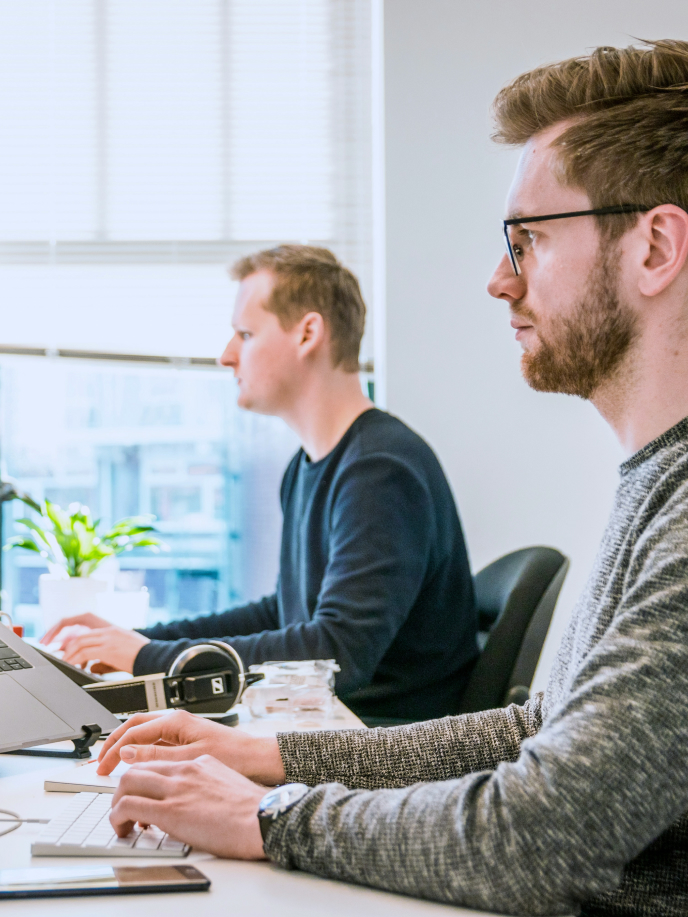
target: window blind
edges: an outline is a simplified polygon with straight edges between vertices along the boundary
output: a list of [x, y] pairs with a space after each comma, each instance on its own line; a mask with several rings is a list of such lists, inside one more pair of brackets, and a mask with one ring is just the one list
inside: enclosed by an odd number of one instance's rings
[[358, 274], [367, 295], [371, 276], [370, 73], [370, 0], [21, 0], [0, 0], [0, 292], [4, 315], [0, 343], [207, 356], [220, 352], [228, 334], [233, 290], [224, 268], [240, 254], [283, 241], [306, 241], [329, 246]]

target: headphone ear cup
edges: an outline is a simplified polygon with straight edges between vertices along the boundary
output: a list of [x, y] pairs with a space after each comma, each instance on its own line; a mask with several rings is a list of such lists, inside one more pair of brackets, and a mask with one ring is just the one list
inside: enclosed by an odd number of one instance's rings
[[223, 671], [228, 684], [229, 696], [204, 701], [187, 705], [186, 709], [195, 713], [223, 713], [232, 707], [239, 701], [245, 685], [244, 667], [241, 659], [234, 649], [221, 641], [210, 640], [206, 643], [193, 645], [182, 651], [174, 660], [169, 670], [169, 676], [185, 676], [210, 673]]
[[228, 668], [234, 671], [243, 673], [243, 665], [237, 655], [228, 653], [224, 646], [210, 642], [202, 644], [195, 644], [182, 651], [173, 661], [168, 672], [169, 676], [187, 675], [193, 673], [209, 672]]
[[236, 666], [238, 674], [245, 677], [245, 672], [243, 662], [241, 658], [235, 649], [231, 645], [219, 640], [209, 640], [208, 644], [217, 648], [226, 654], [229, 659], [233, 660]]

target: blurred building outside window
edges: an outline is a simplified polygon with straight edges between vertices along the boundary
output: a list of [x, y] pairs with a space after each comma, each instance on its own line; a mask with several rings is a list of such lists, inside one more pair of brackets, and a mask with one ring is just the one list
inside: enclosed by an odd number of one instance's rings
[[[37, 499], [48, 498], [64, 507], [75, 501], [85, 503], [106, 526], [125, 516], [148, 512], [157, 516], [156, 526], [170, 550], [159, 553], [142, 550], [121, 555], [114, 587], [125, 592], [147, 587], [150, 595], [149, 623], [217, 611], [273, 591], [276, 582], [280, 528], [279, 485], [284, 466], [299, 444], [282, 421], [245, 412], [236, 407], [233, 378], [225, 371], [77, 365], [68, 360], [7, 357], [0, 359], [0, 470]], [[32, 636], [41, 633], [37, 578], [48, 570], [44, 561], [35, 553], [15, 549], [3, 555], [3, 604]], [[4, 507], [4, 539], [23, 530], [14, 520], [30, 513], [17, 501]]]

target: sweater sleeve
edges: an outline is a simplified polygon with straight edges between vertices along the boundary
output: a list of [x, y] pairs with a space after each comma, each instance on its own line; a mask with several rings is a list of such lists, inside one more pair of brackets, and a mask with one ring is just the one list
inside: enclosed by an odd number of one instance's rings
[[310, 786], [331, 781], [342, 783], [351, 788], [405, 787], [421, 781], [447, 780], [480, 770], [493, 769], [502, 761], [513, 761], [518, 758], [522, 741], [540, 729], [542, 694], [537, 694], [522, 707], [517, 706], [389, 728], [278, 734], [277, 738], [288, 782], [303, 782]]
[[[668, 513], [656, 530], [640, 540], [630, 567], [624, 592], [606, 629], [572, 675], [560, 702], [552, 709], [539, 732], [523, 740], [518, 758], [491, 766], [484, 754], [486, 768], [453, 779], [401, 788], [351, 789], [342, 783], [320, 784], [273, 826], [266, 843], [267, 855], [282, 865], [402, 893], [476, 908], [518, 914], [569, 914], [579, 910], [583, 902], [619, 887], [626, 866], [688, 809], [688, 769], [685, 765], [688, 730], [688, 527], [682, 516]], [[401, 765], [407, 752], [403, 731], [394, 745]], [[478, 733], [476, 740], [482, 745], [490, 736]], [[346, 777], [345, 763], [334, 766]]]
[[279, 624], [277, 596], [271, 595], [260, 600], [219, 614], [204, 615], [197, 618], [156, 625], [149, 628], [139, 629], [140, 633], [149, 638], [151, 642], [143, 646], [137, 655], [133, 675], [141, 675], [167, 671], [175, 657], [194, 642], [213, 638], [232, 643], [235, 636], [276, 628]]

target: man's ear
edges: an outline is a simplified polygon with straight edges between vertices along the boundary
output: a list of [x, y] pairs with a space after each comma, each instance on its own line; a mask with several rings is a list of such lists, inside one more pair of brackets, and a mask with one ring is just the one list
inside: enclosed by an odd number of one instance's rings
[[309, 355], [315, 352], [318, 348], [322, 346], [326, 338], [326, 330], [323, 316], [317, 312], [309, 312], [301, 319], [296, 328], [299, 353], [303, 356]]
[[658, 206], [641, 218], [643, 262], [639, 274], [639, 291], [646, 296], [655, 296], [662, 292], [673, 282], [685, 266], [688, 255], [688, 213], [674, 205], [668, 204]]

